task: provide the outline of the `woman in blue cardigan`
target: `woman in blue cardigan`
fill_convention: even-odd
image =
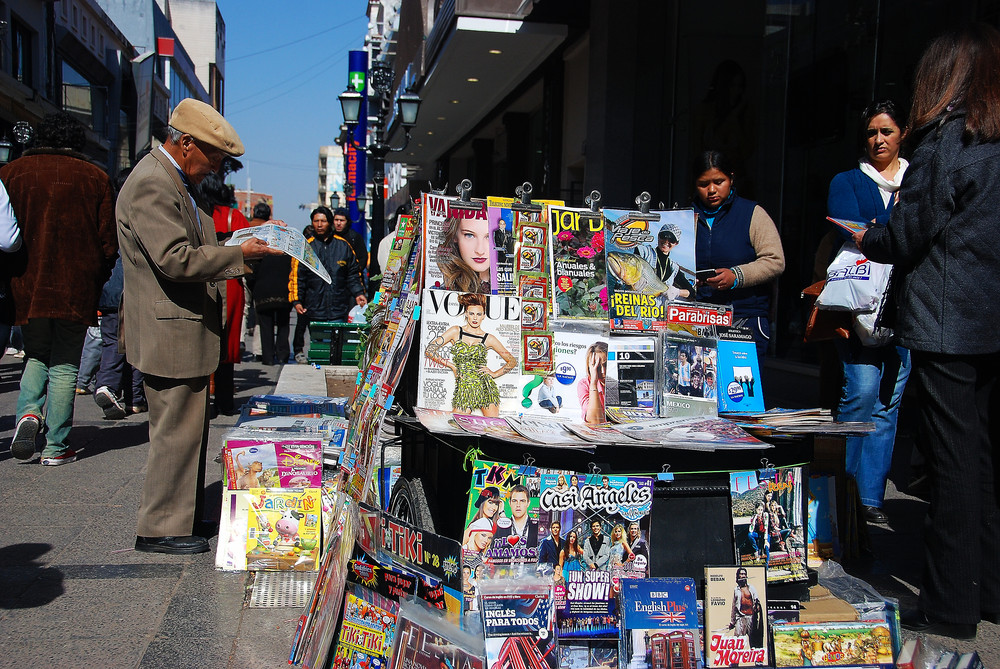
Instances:
[[[843,368],[843,386],[837,410],[838,421],[873,421],[876,430],[862,437],[847,438],[846,470],[856,481],[866,521],[885,525],[889,519],[882,509],[887,475],[891,464],[899,406],[910,368],[909,351],[893,342],[880,346],[865,346],[853,331],[848,340],[838,339],[836,345]],[[877,226],[886,226],[908,163],[898,155],[905,125],[891,100],[872,103],[862,114],[863,148],[864,154],[856,168],[836,175],[829,186],[828,215],[835,218],[871,223]],[[838,226],[834,226],[844,241],[850,240],[850,235]]]

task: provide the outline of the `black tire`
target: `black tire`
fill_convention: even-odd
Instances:
[[[407,478],[401,476],[396,482],[391,492],[388,509],[388,513],[420,529],[435,533],[435,514],[432,504],[425,491],[423,482],[421,478]]]

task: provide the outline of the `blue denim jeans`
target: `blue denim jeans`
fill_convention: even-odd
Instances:
[[[80,357],[87,326],[59,319],[40,318],[31,320],[22,327],[25,355],[25,367],[22,375],[17,403],[17,420],[27,414],[42,416],[44,406],[44,421],[48,429],[43,457],[59,455],[68,450],[67,441],[72,424],[75,396],[75,385]]]
[[[884,501],[886,479],[891,465],[900,402],[911,367],[909,350],[899,346],[865,347],[853,336],[848,340],[837,339],[836,346],[845,372],[841,397],[837,412],[837,420],[871,422],[875,425],[874,431],[862,437],[848,437],[846,445],[846,472],[855,479],[863,505],[881,508]]]
[[[99,319],[99,325],[87,328],[79,365],[78,376],[76,383],[76,388],[95,390],[95,378],[101,358],[101,352],[102,338]]]
[[[770,553],[770,544],[766,536],[762,536],[756,532],[750,531],[748,535],[752,548],[756,554],[764,553],[767,563],[769,563]]]
[[[97,388],[107,386],[117,396],[126,400],[130,406],[147,405],[143,383],[143,375],[139,370],[134,368],[126,361],[124,353],[118,353],[119,312],[104,313],[100,320],[101,341],[100,358],[100,365],[97,372],[95,384]],[[131,394],[126,393],[127,383],[131,383]]]

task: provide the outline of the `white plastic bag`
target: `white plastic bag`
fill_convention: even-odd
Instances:
[[[893,329],[879,326],[891,284],[891,271],[890,280],[879,301],[875,310],[869,313],[862,313],[853,315],[853,329],[864,346],[871,347],[877,347],[889,344],[894,336]]]
[[[887,286],[891,270],[891,265],[872,262],[865,257],[850,239],[844,244],[827,270],[826,284],[816,301],[816,306],[820,309],[851,312],[857,314],[871,313],[876,311]]]
[[[365,313],[366,307],[359,305],[355,305],[349,313],[347,319],[348,323],[359,324],[367,324]]]

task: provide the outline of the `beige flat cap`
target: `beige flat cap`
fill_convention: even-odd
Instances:
[[[246,151],[237,133],[230,123],[213,107],[203,102],[190,98],[185,98],[174,108],[169,120],[168,124],[180,132],[190,134],[195,138],[219,149],[232,156],[241,156]]]

